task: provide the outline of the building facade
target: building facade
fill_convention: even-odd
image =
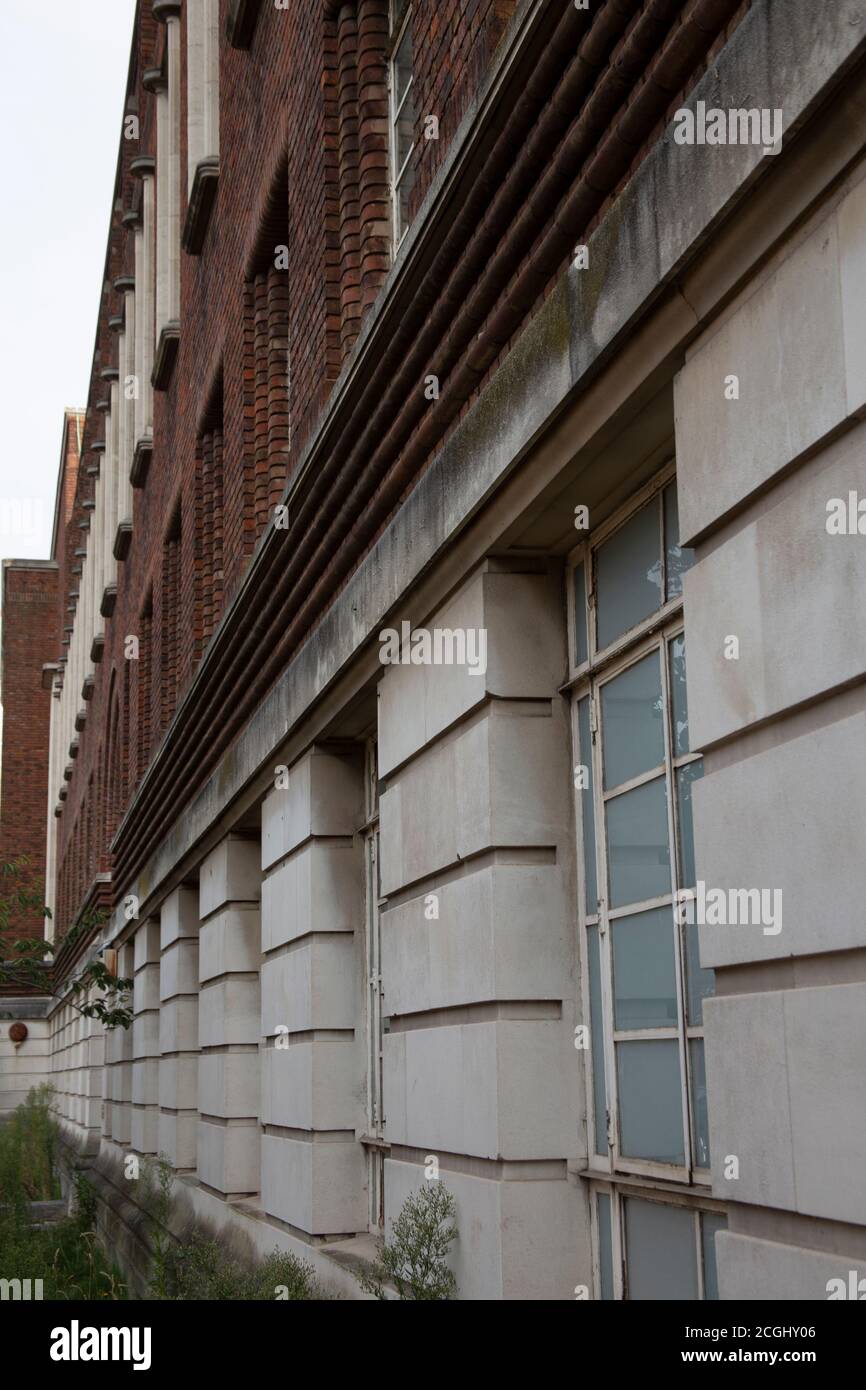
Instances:
[[[145,1262],[133,1155],[169,1160],[179,1213],[247,1249],[301,1253],[343,1295],[410,1193],[441,1180],[456,1197],[455,1274],[462,1299],[826,1299],[830,1279],[866,1276],[866,922],[864,713],[866,544],[866,15],[855,0],[447,0],[314,0],[140,0],[136,17],[91,381],[67,531],[82,562],[68,616],[43,659],[50,690],[46,864],[59,984],[99,950],[133,980],[131,1029],[104,1033],[63,998],[50,1003],[51,1067],[71,1160],[90,1164],[106,1240],[136,1280]],[[105,920],[68,951],[60,938],[95,907]]]

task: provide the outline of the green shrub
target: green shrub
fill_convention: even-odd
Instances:
[[[379,1260],[372,1271],[357,1276],[362,1287],[379,1299],[385,1299],[385,1286],[388,1282],[395,1287],[401,1301],[453,1299],[457,1291],[455,1276],[446,1263],[448,1252],[458,1233],[454,1221],[455,1199],[440,1181],[433,1181],[407,1198],[393,1224],[391,1242],[381,1244]]]
[[[42,1281],[44,1300],[114,1300],[126,1297],[126,1290],[116,1270],[109,1268],[97,1243],[95,1232],[96,1198],[91,1185],[82,1174],[76,1175],[77,1208],[75,1215],[43,1227],[34,1227],[30,1202],[59,1199],[60,1189],[56,1168],[58,1146],[56,1125],[51,1113],[52,1089],[45,1085],[33,1090],[0,1133],[0,1278]]]
[[[176,1245],[168,1259],[168,1294],[158,1295],[184,1301],[272,1301],[279,1298],[285,1301],[305,1301],[319,1297],[312,1266],[276,1249],[261,1265],[249,1266],[230,1254],[218,1240],[206,1238],[200,1231],[194,1231],[183,1244]]]
[[[10,1120],[0,1128],[0,1204],[60,1199],[61,1193],[56,1169],[57,1153],[57,1128],[51,1112],[53,1088],[45,1084],[30,1091],[24,1103],[15,1110]]]

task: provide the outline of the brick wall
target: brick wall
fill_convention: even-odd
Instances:
[[[43,563],[8,561],[3,566],[2,617],[2,764],[0,768],[0,861],[6,863],[24,857],[29,863],[20,880],[44,892],[45,865],[50,693],[42,688],[43,654],[57,647],[58,570]],[[36,912],[10,920],[10,934],[43,935],[44,918]]]

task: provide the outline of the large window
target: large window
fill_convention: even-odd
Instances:
[[[588,1058],[591,1172],[609,1181],[593,1188],[599,1291],[603,1297],[712,1297],[715,1286],[712,1240],[719,1219],[707,1197],[710,1162],[704,1067],[702,1001],[713,989],[713,974],[699,964],[697,927],[678,923],[677,891],[695,887],[691,788],[702,773],[702,760],[690,750],[686,688],[686,644],[682,615],[682,576],[693,556],[679,545],[676,490],[671,468],[573,554],[568,573],[575,762],[585,1017],[591,1025]],[[646,1197],[639,1178],[695,1193],[674,1206]]]
[[[401,22],[393,44],[389,79],[390,155],[394,250],[395,254],[409,226],[409,201],[414,181],[413,156],[415,119],[412,62],[411,11],[407,11]]]
[[[383,1088],[383,1035],[384,1031],[380,904],[378,763],[376,739],[371,736],[365,743],[365,822],[360,831],[364,847],[365,873],[365,960],[367,987],[366,1013],[367,1077],[366,1095],[367,1105],[365,1144],[367,1159],[369,1230],[382,1234],[384,1227],[384,1160],[386,1151]]]

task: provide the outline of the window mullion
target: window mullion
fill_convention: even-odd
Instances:
[[[607,842],[604,800],[601,791],[603,783],[602,730],[600,704],[597,687],[590,691],[590,721],[592,732],[593,783],[598,903],[599,960],[601,977],[603,1021],[602,1026],[605,1066],[605,1084],[607,1109],[606,1132],[608,1147],[608,1162],[612,1170],[616,1169],[619,1157],[620,1135],[619,1131],[614,1028],[612,969],[612,956],[609,925]]]
[[[684,954],[682,947],[682,934],[674,907],[672,907],[672,927],[674,942],[678,1019],[679,1045],[685,1167],[691,1176],[694,1167],[691,1132],[690,1079],[690,1063],[685,1035],[686,1015],[685,1011]],[[659,652],[663,710],[663,724],[667,786],[668,790],[667,807],[672,896],[675,905],[679,878],[679,862],[675,806],[676,790],[672,761],[671,732],[670,726],[671,708],[667,640],[662,638]]]

